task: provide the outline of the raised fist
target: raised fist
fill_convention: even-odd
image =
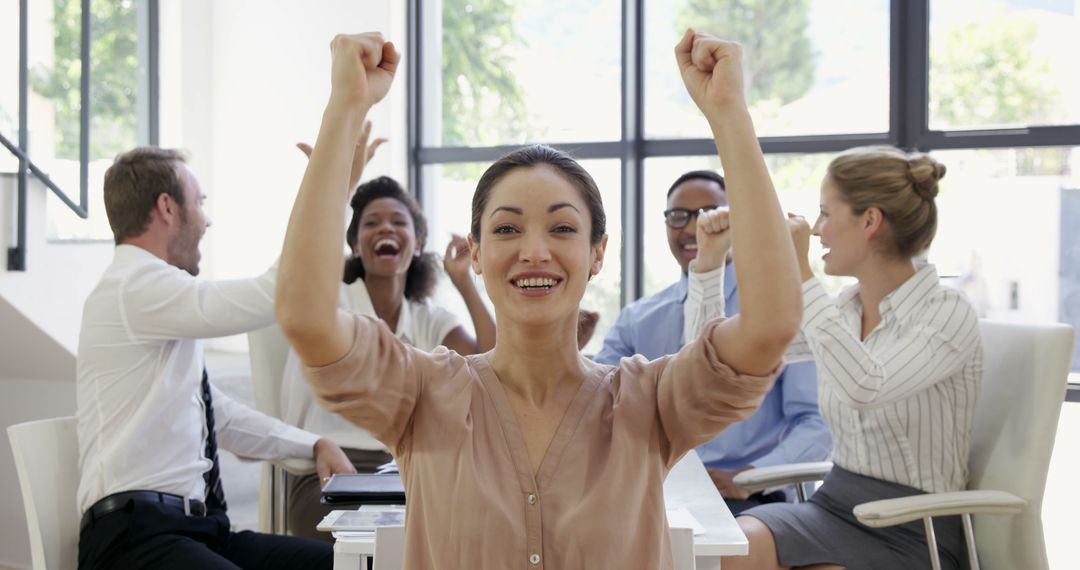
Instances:
[[[370,32],[353,35],[337,35],[331,43],[332,58],[331,99],[336,100],[351,108],[368,109],[383,98],[388,92],[401,57],[391,42],[385,41],[379,32]]]
[[[730,212],[725,206],[698,213],[696,224],[696,240],[698,252],[694,268],[695,272],[704,273],[723,266],[731,247]]]
[[[811,229],[805,217],[788,212],[787,216],[788,226],[791,234],[796,254],[796,258],[800,263],[808,259],[809,251],[809,238]]]
[[[697,106],[708,116],[713,112],[719,111],[734,104],[745,106],[742,65],[742,48],[738,43],[727,41],[688,29],[675,48],[676,59],[686,88]]]

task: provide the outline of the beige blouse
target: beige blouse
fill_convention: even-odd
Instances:
[[[685,453],[753,413],[776,377],[739,376],[717,358],[706,338],[720,319],[708,324],[702,337],[684,347],[679,353],[649,362],[640,356],[623,359],[618,367],[587,362],[588,372],[559,425],[536,475],[532,472],[523,435],[505,393],[486,355],[462,356],[441,347],[429,354],[400,342],[383,322],[357,315],[355,344],[339,362],[304,370],[321,404],[372,433],[390,449],[398,461],[407,495],[405,569],[448,568],[533,569],[614,568],[672,568],[662,484],[670,469]]]

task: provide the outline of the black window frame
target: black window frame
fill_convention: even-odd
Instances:
[[[933,130],[929,128],[929,68],[930,0],[890,0],[890,44],[889,129],[886,133],[865,133],[760,137],[761,148],[765,154],[838,152],[855,146],[883,144],[919,151],[1021,147],[1080,146],[1080,124],[967,130]],[[643,252],[643,164],[648,157],[713,156],[716,150],[711,139],[646,139],[644,132],[644,76],[645,0],[622,0],[622,129],[619,141],[578,142],[571,144],[548,143],[581,159],[619,159],[622,165],[622,252],[621,306],[642,297],[644,289]],[[417,0],[408,0],[407,11],[408,186],[423,205],[425,193],[422,171],[425,166],[461,162],[491,162],[518,145],[475,147],[423,146],[421,136],[425,118],[422,112],[424,19],[423,9],[431,5]],[[1080,402],[1080,384],[1068,391],[1067,400]]]

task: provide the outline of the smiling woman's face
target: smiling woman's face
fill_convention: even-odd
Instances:
[[[590,245],[591,222],[588,209],[578,190],[554,168],[546,165],[517,168],[509,172],[494,185],[482,215],[480,243],[473,250],[473,270],[484,277],[488,296],[494,305],[497,317],[521,324],[548,324],[564,318],[575,318],[589,277],[601,269],[606,237],[597,245]]]
[[[417,245],[413,220],[406,205],[393,198],[379,198],[369,203],[364,209],[360,221],[353,253],[361,258],[366,276],[389,276],[405,274],[415,254],[420,249]]]

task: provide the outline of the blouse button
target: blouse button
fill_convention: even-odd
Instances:
[[[540,555],[535,553],[530,556],[529,560],[532,565],[538,565],[540,562]]]
[[[529,494],[527,497],[527,501],[529,505],[533,505],[535,504],[537,500],[537,496],[534,494]]]

